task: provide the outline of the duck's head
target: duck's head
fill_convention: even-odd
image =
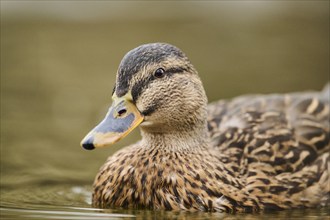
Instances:
[[[91,149],[111,145],[124,137],[139,125],[144,132],[162,134],[174,132],[178,133],[196,129],[200,127],[205,127],[206,121],[206,107],[207,99],[201,82],[195,69],[186,56],[181,50],[174,46],[163,43],[154,43],[142,45],[130,51],[125,55],[120,64],[117,73],[116,83],[112,95],[113,102],[104,120],[97,126],[82,140],[81,145],[86,149]]]

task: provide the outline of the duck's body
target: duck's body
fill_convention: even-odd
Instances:
[[[118,71],[116,86],[114,92],[115,100],[130,93],[131,101],[137,109],[126,108],[127,117],[121,115],[124,101],[116,101],[109,114],[112,118],[104,120],[102,124],[92,131],[83,142],[83,146],[89,149],[98,145],[106,145],[100,137],[106,134],[108,142],[125,135],[125,131],[141,123],[142,140],[119,151],[108,159],[102,167],[94,182],[93,205],[100,207],[145,207],[154,209],[244,212],[272,209],[325,206],[329,204],[330,195],[329,94],[329,88],[320,93],[301,93],[283,95],[253,96],[244,96],[228,101],[219,101],[206,106],[207,100],[201,83],[195,70],[182,52],[173,46],[165,44],[148,44],[135,49],[126,55]],[[125,130],[109,127],[109,122],[117,124],[115,120],[121,120],[121,127],[130,127]],[[149,77],[160,66],[166,75]],[[140,119],[136,109],[140,112],[144,120]],[[147,71],[152,65],[153,71]],[[127,119],[130,114],[134,119]],[[135,63],[141,63],[139,68]],[[107,131],[103,132],[104,125]]]

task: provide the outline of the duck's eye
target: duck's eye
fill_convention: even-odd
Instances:
[[[165,74],[165,70],[163,68],[159,68],[154,72],[154,76],[157,78],[162,78]]]

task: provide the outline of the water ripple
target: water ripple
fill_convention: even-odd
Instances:
[[[81,208],[77,208],[76,211],[68,211],[62,210],[54,211],[34,210],[14,208],[0,208],[1,213],[1,217],[12,219],[20,217],[26,218],[37,219],[35,218],[42,219],[82,219],[107,219],[111,218],[112,219],[135,218],[135,216],[134,215],[124,214],[119,214],[111,213],[113,214],[102,213],[98,213],[92,212],[98,210],[96,209],[84,209],[83,208],[84,212],[78,212],[78,210],[82,210]]]

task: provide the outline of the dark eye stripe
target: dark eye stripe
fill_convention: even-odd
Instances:
[[[169,74],[180,73],[187,71],[187,69],[183,67],[174,67],[170,68],[166,70],[165,69],[165,74]]]
[[[159,106],[159,104],[157,103],[155,103],[151,106],[147,107],[147,109],[140,113],[143,115],[146,116],[152,115],[151,114],[156,111]]]
[[[148,77],[140,81],[134,85],[132,89],[132,93],[133,101],[136,102],[136,101],[142,92],[148,85],[151,81],[159,79],[153,76],[154,75],[149,75]],[[187,69],[182,67],[172,67],[174,68],[166,69],[165,72],[165,76],[169,76],[169,77],[173,75],[174,74],[181,73],[185,71],[187,71]]]
[[[153,75],[149,75],[148,77],[138,82],[134,85],[133,85],[131,93],[132,94],[133,102],[135,103],[137,99],[140,95],[142,93],[143,89],[145,89],[150,82],[154,79],[154,76]]]

